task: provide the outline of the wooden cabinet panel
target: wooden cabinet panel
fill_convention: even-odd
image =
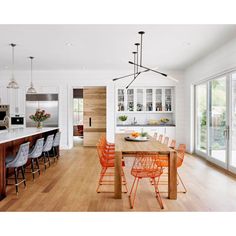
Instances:
[[[94,146],[96,145],[101,134],[103,134],[106,130],[106,87],[88,87],[83,89],[84,115],[83,119],[84,125],[84,146]]]

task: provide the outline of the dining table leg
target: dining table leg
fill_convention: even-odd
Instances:
[[[116,199],[121,199],[122,197],[122,177],[121,175],[122,171],[121,173],[122,163],[122,152],[115,152],[115,184],[114,188],[115,196]]]
[[[168,198],[171,199],[177,199],[177,153],[175,152],[171,152],[169,153],[168,168]]]

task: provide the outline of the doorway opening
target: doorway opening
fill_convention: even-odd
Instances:
[[[82,146],[83,144],[84,128],[83,125],[83,114],[84,110],[83,105],[83,88],[75,88],[77,89],[73,89],[73,146]]]

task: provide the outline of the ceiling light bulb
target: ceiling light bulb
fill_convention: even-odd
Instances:
[[[176,82],[180,82],[179,81],[171,76],[168,75],[167,78],[172,80]]]

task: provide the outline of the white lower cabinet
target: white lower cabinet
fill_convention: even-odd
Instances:
[[[150,135],[152,136],[157,132],[159,134],[164,134],[162,135],[167,136],[171,139],[175,139],[176,137],[176,128],[174,127],[163,127],[157,126],[153,127],[141,126],[129,126],[119,127],[120,126],[116,127],[116,133],[130,133],[135,131],[138,132],[146,132]]]

